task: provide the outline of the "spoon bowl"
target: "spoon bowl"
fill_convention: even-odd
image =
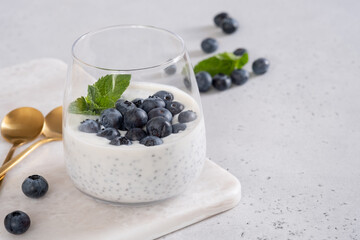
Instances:
[[[8,171],[27,156],[27,155],[38,147],[45,143],[53,141],[62,141],[62,108],[61,106],[54,109],[46,115],[44,125],[42,129],[42,133],[46,137],[34,143],[26,149],[16,156],[9,161],[0,168],[0,181],[6,173]]]
[[[13,144],[6,157],[3,163],[3,165],[7,163],[11,159],[16,148],[24,144],[33,140],[38,137],[41,133],[43,128],[44,122],[44,117],[42,113],[36,109],[31,107],[22,107],[14,110],[8,113],[4,118],[1,124],[1,134],[5,140]],[[2,177],[0,180],[0,187],[2,183]]]
[[[41,133],[43,128],[44,122],[44,117],[42,113],[36,109],[31,107],[22,107],[14,110],[8,113],[4,118],[1,124],[1,134],[5,140],[13,144],[25,143],[33,140],[38,137]]]

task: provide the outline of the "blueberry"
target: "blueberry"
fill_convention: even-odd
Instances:
[[[142,109],[146,112],[148,112],[154,108],[161,107],[165,107],[165,102],[160,98],[156,96],[152,96],[144,100],[142,105],[141,106]]]
[[[192,84],[191,86],[191,82],[188,77],[185,77],[183,80],[185,87],[189,90],[191,90]]]
[[[134,141],[138,141],[142,139],[147,136],[146,132],[143,129],[139,128],[134,128],[130,129],[126,134],[125,137],[129,139],[130,140]]]
[[[142,105],[143,101],[143,99],[141,98],[137,98],[131,101],[137,106],[135,107],[140,107]]]
[[[260,59],[255,60],[252,65],[253,72],[257,75],[260,75],[266,73],[269,67],[270,63],[267,59],[263,58],[258,58]]]
[[[18,210],[11,213],[10,213],[5,217],[4,222],[5,227],[8,232],[17,235],[22,234],[26,232],[29,228],[31,223],[30,218],[26,213]]]
[[[110,142],[111,145],[119,146],[122,145],[130,145],[133,143],[130,140],[125,137],[117,137],[113,139]]]
[[[167,102],[166,105],[166,109],[167,109],[171,112],[173,116],[179,113],[184,110],[184,105],[182,103],[175,101],[171,102]]]
[[[177,68],[175,64],[171,65],[165,68],[164,71],[166,74],[171,75],[172,75],[176,73]]]
[[[148,121],[148,122],[146,125],[146,129],[149,135],[152,136],[156,136],[162,138],[167,136],[171,134],[172,132],[172,126],[170,122],[166,119],[163,117],[155,117]]]
[[[135,103],[122,99],[119,99],[117,100],[115,105],[117,110],[123,115],[125,115],[126,112],[130,110],[134,109],[138,106],[135,105]]]
[[[118,130],[114,128],[108,127],[110,128],[106,128],[98,132],[97,135],[98,136],[108,138],[106,139],[111,140],[115,138],[120,136],[120,134]]]
[[[118,110],[113,108],[108,108],[110,109],[106,109],[101,113],[100,118],[100,122],[105,128],[109,127],[116,128],[120,128],[123,122],[123,116]]]
[[[197,118],[197,114],[191,110],[186,110],[188,111],[185,111],[179,114],[178,119],[179,122],[181,123],[185,123],[193,121]]]
[[[173,101],[174,99],[174,97],[172,93],[162,90],[163,91],[159,91],[152,96],[158,97],[165,101],[165,102],[168,101]]]
[[[230,88],[231,84],[231,79],[226,75],[221,73],[214,76],[213,79],[212,83],[215,89],[222,91],[227,89]]]
[[[146,137],[141,140],[140,139],[140,144],[142,144],[146,146],[150,146],[161,145],[163,143],[162,139],[155,136],[148,136]]]
[[[25,195],[30,198],[39,198],[43,196],[47,193],[48,189],[49,188],[48,183],[44,177],[37,175],[32,175],[25,179],[22,184],[22,190]]]
[[[127,112],[126,113],[124,117],[124,127],[128,130],[132,128],[141,128],[147,123],[148,119],[147,113],[143,110],[139,108],[136,108]]]
[[[186,128],[186,124],[182,123],[178,123],[173,125],[172,126],[172,133],[178,133],[180,131],[184,131]]]
[[[237,85],[241,85],[245,83],[249,78],[249,72],[243,69],[237,69],[232,72],[230,78],[231,76],[232,83],[236,84]]]
[[[217,40],[216,40],[212,38],[208,38],[204,39],[201,43],[201,46],[202,50],[206,53],[211,53],[215,52],[218,48],[218,44]]]
[[[214,22],[216,26],[221,27],[221,24],[224,19],[229,17],[229,15],[227,13],[223,12],[218,14],[214,17]]]
[[[167,121],[171,122],[172,118],[172,114],[168,109],[164,108],[155,108],[151,110],[148,114],[148,116],[149,120],[155,117],[156,117],[160,116],[165,118],[166,120],[167,118]]]
[[[237,30],[238,26],[238,23],[235,19],[231,18],[226,18],[222,21],[221,26],[221,27],[224,33],[228,34],[232,34],[233,33]]]
[[[196,73],[196,79],[198,87],[200,92],[207,92],[210,88],[212,83],[212,79],[211,75],[207,72],[203,71]]]
[[[241,56],[246,53],[247,53],[247,50],[244,48],[239,48],[237,49],[232,53],[237,56]]]
[[[100,129],[100,123],[96,120],[87,119],[83,121],[82,121],[79,127],[78,126],[79,131],[85,132],[88,133],[97,133]]]

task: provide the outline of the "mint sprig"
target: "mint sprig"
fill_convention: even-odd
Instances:
[[[195,74],[201,71],[205,71],[207,72],[212,76],[221,73],[228,75],[230,75],[231,74],[233,70],[242,68],[248,61],[248,54],[246,53],[241,56],[237,56],[232,53],[226,52],[224,52],[211,57],[204,60],[198,63],[194,68],[194,70]]]
[[[122,94],[130,84],[131,75],[125,74],[112,74],[101,77],[97,82],[92,85],[88,85],[88,93],[86,97],[83,96],[78,98],[70,104],[69,109],[69,113],[92,115],[98,115],[105,109],[114,107],[116,102],[121,96]]]

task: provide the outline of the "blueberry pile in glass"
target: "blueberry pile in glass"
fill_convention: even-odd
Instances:
[[[105,109],[97,120],[87,119],[81,122],[78,128],[80,131],[88,133],[96,133],[97,136],[107,138],[110,144],[118,146],[123,145],[131,145],[133,141],[139,141],[140,144],[147,146],[161,145],[163,141],[162,139],[172,134],[176,134],[186,129],[186,123],[193,121],[197,118],[197,113],[191,110],[183,111],[185,107],[182,103],[175,101],[172,93],[163,90],[157,92],[153,95],[145,99],[137,98],[131,101],[123,99],[118,99],[114,108]],[[172,124],[174,116],[178,115],[178,123]],[[127,131],[123,137],[120,131]]]

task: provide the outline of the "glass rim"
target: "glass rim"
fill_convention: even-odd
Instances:
[[[159,68],[164,68],[172,63],[177,61],[184,56],[186,51],[185,46],[184,40],[177,34],[173,32],[166,29],[153,26],[149,25],[127,24],[122,24],[118,25],[114,25],[96,29],[85,33],[76,39],[72,45],[71,51],[73,59],[89,67],[107,71],[122,72],[130,72],[146,70],[154,69]],[[181,51],[173,57],[161,63],[150,66],[128,69],[115,69],[97,66],[91,64],[84,61],[75,54],[75,49],[78,43],[82,40],[90,36],[107,30],[116,29],[116,28],[129,29],[133,29],[137,28],[142,29],[149,29],[161,31],[174,37],[178,40],[181,45]]]

